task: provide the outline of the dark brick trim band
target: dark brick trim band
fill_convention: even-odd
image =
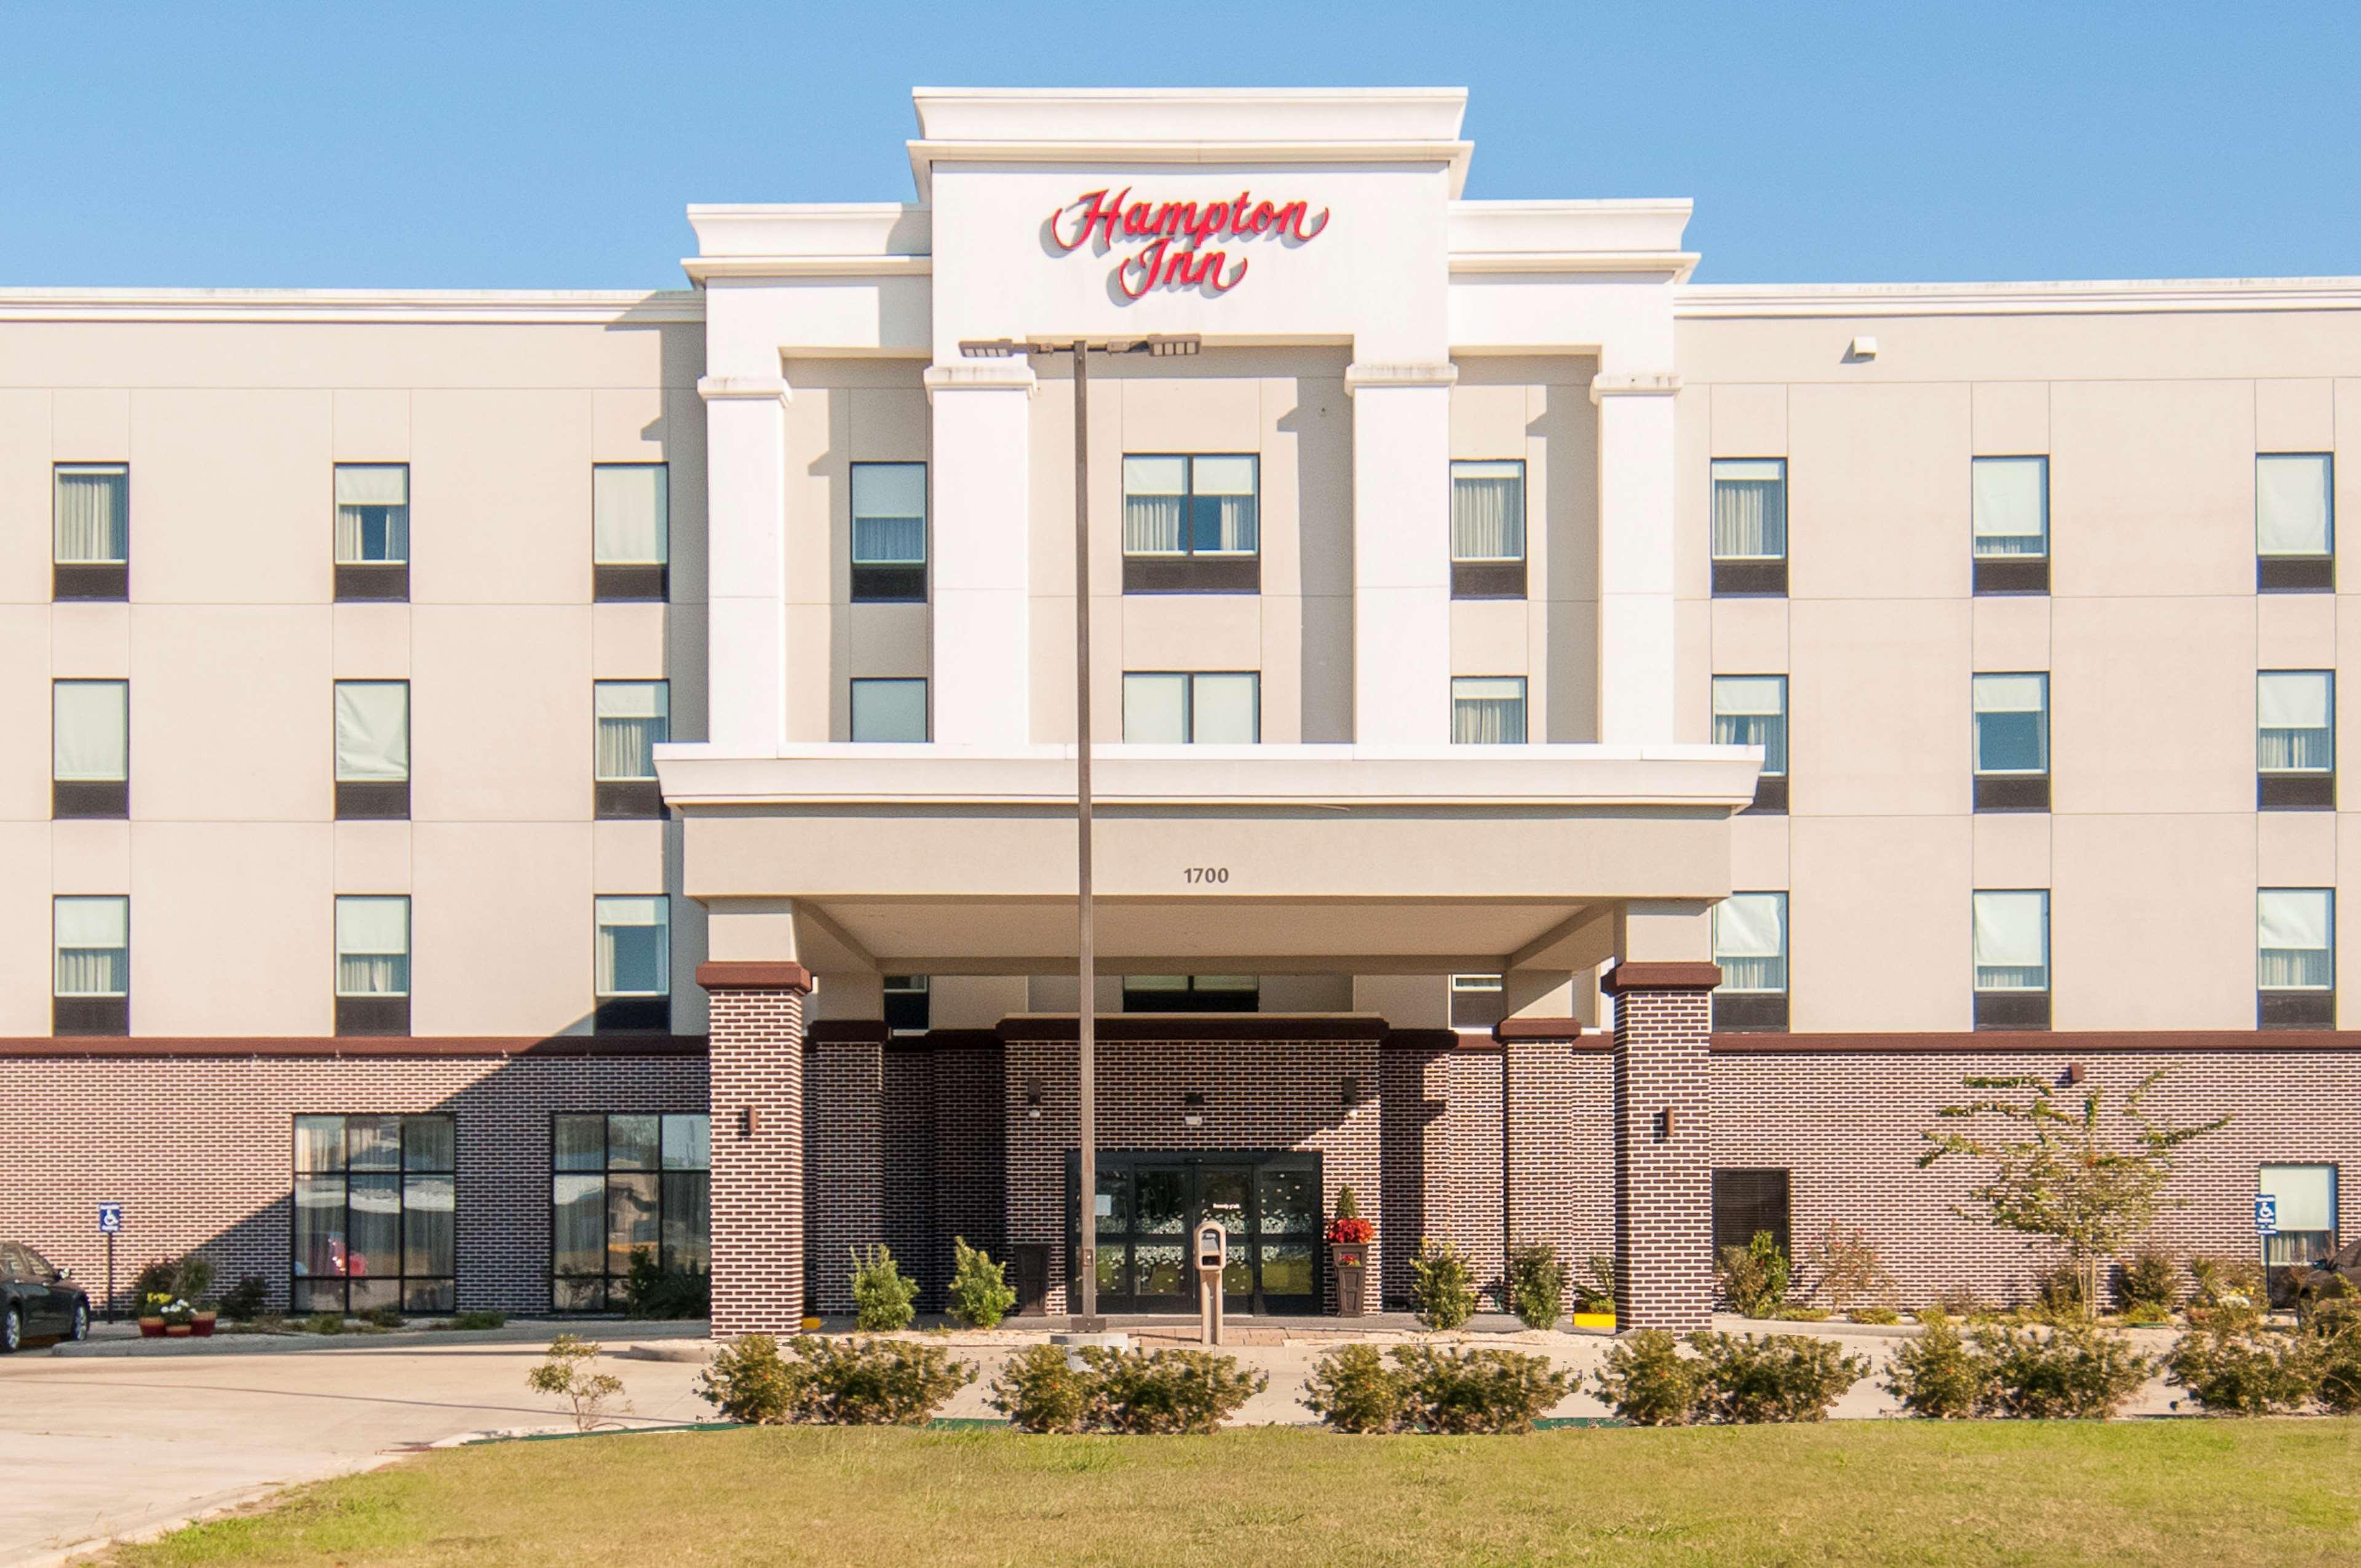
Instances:
[[[1385,1034],[1381,1041],[1382,1048],[1430,1052],[1457,1049],[1464,1037],[1456,1031],[1446,1028],[1406,1028],[1391,1030]]]
[[[707,1036],[619,1035],[541,1036],[407,1036],[248,1037],[89,1036],[0,1038],[0,1058],[641,1058],[706,1057]]]
[[[1499,1042],[1568,1042],[1577,1039],[1586,1032],[1580,1020],[1568,1017],[1512,1017],[1495,1024],[1491,1037]]]
[[[1716,1034],[1710,1047],[1718,1055],[1845,1055],[2151,1053],[2306,1053],[2361,1051],[2361,1031],[2297,1030],[2247,1031],[1974,1031],[1949,1033]]]
[[[811,1021],[805,1027],[805,1048],[808,1050],[820,1044],[860,1043],[885,1045],[894,1039],[888,1025],[881,1020],[837,1019]]]
[[[1628,962],[1617,964],[1601,978],[1600,985],[1609,994],[1618,995],[1635,990],[1667,991],[1709,991],[1719,986],[1722,979],[1718,966],[1709,962]]]
[[[1379,1040],[1391,1033],[1384,1018],[1369,1015],[1315,1014],[1170,1014],[1103,1015],[1098,1018],[1095,1034],[1100,1040],[1290,1043],[1321,1040]],[[1072,1015],[1019,1014],[1002,1019],[995,1031],[1003,1041],[1058,1042],[1078,1039],[1078,1020]]]
[[[730,990],[787,990],[807,994],[812,990],[813,981],[810,971],[802,964],[791,961],[707,961],[697,966],[696,981],[708,992]]]
[[[1003,1039],[996,1030],[977,1028],[942,1028],[930,1030],[922,1036],[897,1036],[894,1042],[896,1046],[906,1043],[935,1050],[1001,1049]]]

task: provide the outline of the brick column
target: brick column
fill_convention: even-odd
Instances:
[[[883,1168],[884,1120],[884,1050],[888,1032],[884,1022],[865,1020],[832,1020],[811,1025],[810,1127],[811,1211],[808,1216],[810,1295],[819,1312],[846,1314],[855,1310],[851,1289],[852,1253],[885,1240]],[[906,1275],[914,1272],[917,1258],[897,1258]]]
[[[794,962],[708,962],[697,967],[697,980],[710,994],[708,1096],[711,1115],[710,1215],[712,1261],[710,1332],[718,1339],[754,1332],[792,1333],[799,1329],[805,1304],[803,1015],[812,980],[807,970]]]
[[[1710,1068],[1711,991],[1720,979],[1716,965],[1697,962],[1625,963],[1611,970],[1601,983],[1616,1000],[1613,1058],[1617,1312],[1620,1331],[1657,1328],[1681,1332],[1709,1327],[1712,1303]]]

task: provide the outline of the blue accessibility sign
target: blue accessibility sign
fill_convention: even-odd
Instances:
[[[2278,1234],[2279,1228],[2276,1196],[2271,1195],[2257,1195],[2254,1201],[2254,1226],[2257,1235],[2268,1236]]]
[[[123,1229],[124,1206],[120,1203],[101,1202],[98,1206],[98,1232],[103,1234],[119,1234]]]

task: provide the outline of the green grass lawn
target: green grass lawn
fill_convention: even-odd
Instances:
[[[1905,1563],[1919,1564],[2351,1563],[2361,1559],[2361,1420],[2070,1423],[1851,1421],[1804,1427],[1564,1431],[1505,1439],[1346,1438],[1302,1429],[1245,1429],[1208,1438],[1037,1438],[999,1431],[781,1429],[612,1436],[440,1451],[377,1473],[299,1489],[268,1511],[197,1527],[115,1557],[122,1565],[609,1563],[1220,1565]]]

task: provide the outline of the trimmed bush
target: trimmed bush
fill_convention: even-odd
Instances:
[[[2127,1312],[2144,1307],[2163,1309],[2168,1312],[2179,1300],[2179,1268],[2170,1254],[2153,1246],[2141,1250],[2121,1266],[2116,1281],[2116,1293],[2120,1304]]]
[[[2305,1334],[2312,1342],[2315,1397],[2330,1412],[2342,1415],[2361,1414],[2361,1303],[2343,1300],[2322,1304],[2305,1324]]]
[[[709,1315],[709,1277],[703,1270],[663,1268],[653,1248],[634,1248],[623,1288],[626,1310],[632,1318],[656,1320],[705,1318]]]
[[[1790,1262],[1770,1232],[1756,1232],[1748,1245],[1724,1246],[1717,1262],[1719,1288],[1733,1310],[1742,1316],[1756,1319],[1775,1318],[1784,1302],[1791,1277]]]
[[[2187,1266],[2194,1288],[2192,1306],[2211,1312],[2224,1310],[2259,1310],[2263,1303],[2264,1283],[2261,1268],[2246,1259],[2198,1255],[2190,1257]]]
[[[320,1312],[304,1319],[297,1325],[302,1332],[323,1335],[338,1335],[346,1332],[346,1321],[343,1314],[335,1312]]]
[[[2301,1337],[2266,1328],[2257,1321],[2243,1318],[2189,1332],[2180,1338],[2166,1360],[2169,1380],[2187,1389],[2209,1413],[2255,1417],[2293,1410],[2309,1401],[2320,1377],[2312,1345]]]
[[[864,1332],[895,1332],[908,1327],[915,1315],[914,1303],[917,1289],[916,1282],[901,1273],[888,1247],[876,1243],[866,1253],[853,1252],[852,1292],[856,1305],[856,1327]]]
[[[1093,1406],[1096,1420],[1108,1431],[1130,1434],[1211,1433],[1268,1383],[1267,1373],[1242,1370],[1235,1357],[1199,1350],[1171,1349],[1151,1353],[1086,1347],[1081,1353],[1094,1379]]]
[[[1462,1327],[1475,1313],[1477,1297],[1472,1268],[1463,1255],[1450,1243],[1423,1240],[1412,1262],[1413,1279],[1411,1293],[1414,1310],[1419,1321],[1431,1330],[1445,1332]]]
[[[1006,1415],[1016,1431],[1030,1432],[1075,1432],[1084,1430],[1092,1420],[1095,1382],[1087,1368],[1075,1368],[1063,1348],[1049,1344],[1035,1344],[1010,1357],[989,1387],[987,1404]]]
[[[969,1327],[986,1330],[995,1327],[1016,1304],[1016,1292],[1005,1283],[1004,1265],[993,1261],[983,1251],[969,1246],[961,1236],[954,1236],[954,1271],[947,1291],[950,1315]]]
[[[1611,1346],[1595,1380],[1599,1398],[1610,1406],[1618,1417],[1637,1426],[1668,1426],[1686,1423],[1702,1393],[1703,1363],[1681,1354],[1679,1340],[1666,1331],[1649,1330],[1637,1332]]]
[[[1688,1337],[1703,1365],[1703,1397],[1695,1412],[1703,1419],[1720,1423],[1799,1422],[1825,1420],[1829,1407],[1870,1370],[1867,1359],[1845,1353],[1835,1342],[1794,1335],[1737,1335],[1699,1332]]]
[[[1553,1328],[1561,1315],[1568,1281],[1568,1269],[1554,1249],[1542,1244],[1518,1249],[1510,1262],[1510,1294],[1512,1309],[1519,1320],[1531,1329]]]
[[[361,1314],[361,1321],[373,1328],[390,1331],[404,1327],[406,1321],[399,1307],[391,1304],[383,1304],[370,1309]]]
[[[1990,1371],[1947,1315],[1930,1310],[1920,1315],[1925,1329],[1917,1336],[1896,1346],[1889,1361],[1884,1386],[1912,1416],[1951,1420],[1972,1416],[1983,1402]]]
[[[699,1378],[695,1391],[726,1419],[752,1424],[777,1424],[791,1420],[800,1385],[800,1373],[781,1355],[777,1342],[771,1334],[749,1334],[717,1349]]]
[[[2054,1321],[2083,1318],[2087,1316],[2081,1276],[2071,1264],[2062,1264],[2037,1277],[2035,1286],[2033,1304],[2038,1312]]]
[[[250,1322],[263,1313],[269,1299],[269,1288],[266,1280],[259,1275],[247,1275],[241,1277],[237,1285],[224,1295],[221,1304],[221,1314],[233,1322]]]
[[[2154,1363],[2132,1350],[2123,1336],[2084,1322],[2068,1322],[2048,1331],[2015,1331],[1995,1326],[1977,1329],[1972,1337],[1976,1354],[1991,1369],[1980,1410],[1982,1414],[2013,1418],[2106,1420],[2145,1383]]]
[[[976,1376],[972,1365],[950,1361],[944,1347],[903,1341],[842,1340],[813,1335],[792,1339],[785,1357],[773,1337],[755,1333],[718,1350],[698,1383],[698,1394],[729,1419],[757,1424],[923,1425],[944,1402]]]
[[[1456,1351],[1421,1345],[1399,1347],[1391,1354],[1398,1365],[1407,1422],[1419,1431],[1449,1434],[1530,1433],[1536,1419],[1565,1398],[1577,1383],[1576,1375],[1554,1368],[1546,1357],[1487,1347]]]
[[[1387,1366],[1383,1354],[1374,1344],[1345,1344],[1319,1357],[1306,1381],[1305,1404],[1332,1429],[1355,1435],[1394,1431],[1401,1422],[1406,1395],[1399,1373]]]
[[[452,1317],[429,1327],[456,1332],[481,1332],[502,1328],[507,1321],[506,1312],[495,1310],[476,1310],[457,1312]]]
[[[1900,1313],[1891,1307],[1854,1308],[1847,1315],[1856,1323],[1872,1325],[1894,1325],[1900,1321]]]

